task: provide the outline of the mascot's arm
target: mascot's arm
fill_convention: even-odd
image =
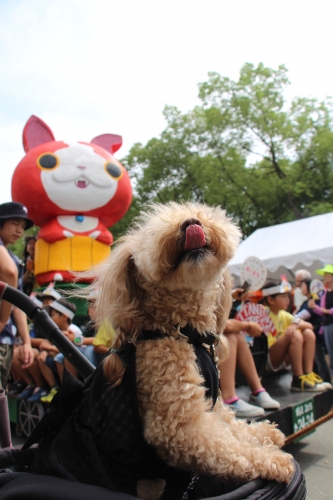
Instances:
[[[55,218],[45,224],[40,230],[38,236],[39,238],[44,240],[48,243],[51,244],[63,239],[66,239],[66,235],[64,232],[64,228],[59,223],[56,218]]]
[[[293,471],[291,456],[284,453],[272,444],[262,445],[249,434],[248,437],[242,433],[239,439],[234,434],[229,422],[233,417],[230,410],[224,419],[220,411],[211,411],[211,401],[205,399],[205,389],[201,385],[203,380],[198,371],[192,347],[184,340],[169,338],[140,342],[137,347],[137,382],[139,403],[143,414],[145,438],[166,462],[173,466],[209,475],[215,475],[225,478],[236,478],[247,481],[259,476],[280,481],[288,481]]]
[[[39,231],[39,238],[44,239],[48,244],[54,243],[57,241],[76,236],[87,236],[109,246],[113,241],[113,237],[111,233],[106,229],[104,225],[100,222],[94,231],[89,231],[77,232],[77,231],[68,229],[61,225],[57,219],[55,218],[45,224]]]
[[[99,223],[96,230],[87,235],[89,236],[97,241],[98,241],[109,246],[113,243],[113,237],[112,235],[105,227],[100,221]]]

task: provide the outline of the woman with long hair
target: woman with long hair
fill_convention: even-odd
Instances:
[[[23,285],[23,290],[25,294],[29,296],[33,290],[35,278],[34,275],[34,264],[35,250],[36,236],[27,236],[25,239],[25,245],[23,253],[24,266]]]

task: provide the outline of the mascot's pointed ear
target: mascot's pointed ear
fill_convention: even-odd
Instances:
[[[113,134],[103,134],[99,136],[98,136],[91,140],[91,143],[97,144],[109,152],[111,150],[112,153],[114,153],[118,150],[119,150],[122,144],[122,136]]]
[[[53,141],[55,141],[53,134],[49,127],[40,119],[36,116],[32,115],[27,122],[24,128],[23,133],[23,146],[26,153],[33,148],[41,144]]]

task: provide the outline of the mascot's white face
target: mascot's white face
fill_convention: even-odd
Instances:
[[[122,177],[123,170],[117,160],[112,157],[107,160],[97,153],[92,146],[84,144],[75,143],[52,153],[41,155],[38,161],[42,169],[41,176],[41,180],[49,199],[63,210],[87,212],[103,206],[109,202],[114,196],[116,192],[118,184],[118,180]]]

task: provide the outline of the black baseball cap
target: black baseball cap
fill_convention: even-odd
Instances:
[[[6,220],[13,219],[17,218],[24,219],[26,223],[25,229],[31,228],[34,224],[32,220],[28,218],[28,213],[27,209],[23,204],[16,202],[8,202],[6,203],[0,204],[0,220]]]

